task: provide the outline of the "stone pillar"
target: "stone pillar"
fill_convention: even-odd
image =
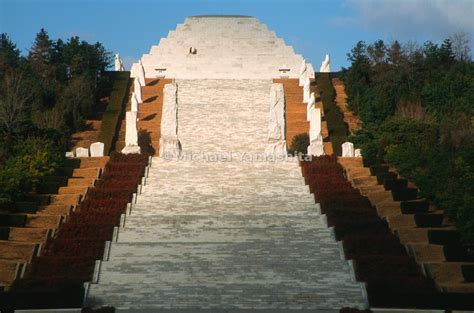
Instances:
[[[329,73],[330,71],[330,59],[328,54],[326,54],[325,58],[322,63],[320,68],[320,72],[325,73]]]
[[[167,158],[180,156],[182,148],[181,149],[181,144],[178,138],[178,104],[177,100],[178,88],[174,82],[173,84],[165,84],[163,92],[163,103],[161,125],[160,150],[159,155]]]
[[[346,142],[342,144],[342,157],[353,157],[355,156],[354,147],[353,143],[349,142]]]
[[[115,54],[115,71],[124,71],[124,66],[123,68],[122,60],[120,58],[119,54]]]
[[[310,85],[311,83],[309,78],[306,78],[303,89],[303,101],[304,103],[308,103],[310,99]]]
[[[300,87],[304,86],[307,76],[307,65],[305,60],[303,58],[303,60],[300,67],[299,78],[299,85]]]
[[[137,117],[135,113],[130,111],[131,112],[126,112],[126,127],[125,146],[122,150],[121,152],[125,154],[138,154],[142,151],[138,145],[138,140],[137,121]]]
[[[270,91],[269,116],[268,125],[268,144],[265,150],[265,154],[280,155],[287,155],[286,137],[285,130],[286,132],[285,119],[285,100],[284,89],[283,84],[278,83],[276,84],[272,84]]]
[[[313,92],[311,92],[311,95],[309,101],[307,105],[307,121],[310,122],[311,120],[311,113],[312,111],[315,107],[316,100],[315,97],[315,93]]]
[[[138,103],[142,103],[143,102],[142,97],[142,89],[141,91],[142,86],[137,78],[135,78],[134,81],[134,90]]]
[[[321,130],[321,112],[319,108],[311,110],[310,131],[310,144],[308,147],[307,152],[309,155],[313,155],[317,156],[324,155],[324,147],[322,135]]]

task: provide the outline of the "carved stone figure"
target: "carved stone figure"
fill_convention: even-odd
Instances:
[[[160,150],[159,155],[165,158],[176,157],[180,156],[182,148],[181,149],[181,144],[178,138],[178,122],[177,118],[178,114],[178,103],[177,99],[178,91],[178,86],[174,83],[172,84],[167,84],[164,86],[163,97],[163,104],[161,124]]]
[[[307,65],[305,60],[303,60],[300,67],[299,76],[299,85],[300,87],[304,86],[307,76]]]
[[[121,59],[119,55],[120,54],[115,54],[115,71],[124,71],[124,67]]]
[[[137,113],[129,111],[131,112],[126,112],[126,127],[125,146],[121,152],[125,154],[138,154],[142,151],[138,145],[137,117],[136,114]]]
[[[324,155],[324,147],[322,135],[321,130],[321,112],[319,108],[311,110],[310,129],[310,145],[308,146],[307,153],[311,155],[317,156]]]
[[[330,71],[330,59],[328,54],[326,54],[325,58],[322,63],[320,68],[320,72],[325,73],[329,73]]]
[[[138,102],[141,103],[143,102],[142,97],[142,89],[141,91],[142,85],[141,86],[140,82],[138,79],[134,79],[134,91]]]
[[[303,89],[303,101],[304,103],[308,103],[310,99],[310,89],[311,83],[309,78],[306,78]]]
[[[316,101],[315,97],[315,93],[313,92],[311,92],[310,98],[308,103],[307,106],[307,121],[309,122],[311,119],[311,111],[314,109]]]
[[[270,91],[270,105],[269,109],[268,132],[268,145],[265,151],[266,154],[281,155],[286,155],[287,151],[285,133],[285,98],[283,84],[272,84]]]

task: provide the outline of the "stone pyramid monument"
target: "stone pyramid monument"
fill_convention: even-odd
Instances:
[[[292,47],[285,44],[284,40],[276,36],[275,32],[269,30],[265,24],[261,24],[257,18],[241,16],[196,16],[187,18],[183,24],[178,24],[176,30],[170,31],[167,38],[162,38],[158,45],[151,47],[149,54],[144,54],[141,59],[145,70],[145,77],[150,78],[161,77],[181,79],[261,79],[278,78],[283,75],[292,78],[299,78],[299,72],[303,57],[295,53]],[[135,78],[137,64],[133,64],[131,76]]]
[[[198,159],[170,160],[154,156],[147,181],[110,248],[108,259],[101,264],[97,282],[90,285],[86,304],[115,306],[119,312],[198,312],[200,308],[206,312],[334,312],[345,306],[362,308],[366,306],[365,286],[355,280],[350,263],[344,259],[341,249],[304,180],[296,160],[262,161],[245,158],[265,152],[268,142],[269,108],[272,79],[284,76],[297,80],[303,59],[256,18],[236,16],[189,17],[141,59],[148,79],[159,77],[173,78],[173,92],[177,98],[176,130],[184,155],[195,153]],[[205,153],[221,158],[205,160]]]

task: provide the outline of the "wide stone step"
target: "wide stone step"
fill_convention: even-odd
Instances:
[[[22,227],[11,227],[10,230],[8,239],[12,241],[23,242],[44,243],[48,239],[51,234],[51,230],[49,229],[36,228]]]
[[[296,287],[290,282],[277,285],[259,284],[252,282],[237,282],[233,285],[226,283],[215,285],[216,283],[179,286],[165,286],[159,290],[154,289],[154,284],[145,284],[131,283],[125,290],[122,284],[92,285],[90,291],[92,295],[88,299],[87,304],[92,305],[98,303],[105,303],[119,308],[119,312],[130,313],[189,313],[203,310],[214,313],[295,313],[299,312],[324,313],[336,313],[340,311],[332,308],[347,307],[365,307],[364,301],[360,297],[361,291],[343,286],[330,286],[325,280],[321,280],[320,284],[310,287]],[[140,290],[140,294],[136,296],[129,291]],[[329,276],[327,280],[334,278]]]
[[[127,216],[124,229],[120,229],[119,236],[119,242],[126,242],[132,241],[141,242],[222,242],[226,241],[233,242],[270,239],[304,241],[314,236],[332,242],[334,237],[329,229],[322,223],[319,215],[309,216],[273,215],[252,215],[248,216],[232,215],[221,215],[215,216],[207,215],[181,215],[163,216],[159,215],[141,216]]]

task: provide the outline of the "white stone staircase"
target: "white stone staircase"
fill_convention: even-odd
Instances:
[[[159,312],[194,312],[198,309],[216,309],[244,312],[291,312],[337,310],[344,306],[365,307],[364,291],[361,284],[353,281],[349,264],[343,258],[331,232],[320,215],[296,162],[250,162],[240,159],[241,153],[257,154],[265,150],[270,80],[202,80],[196,81],[178,80],[178,135],[185,154],[193,153],[223,154],[234,152],[232,160],[214,162],[154,159],[147,183],[119,233],[117,242],[112,243],[109,260],[102,265],[98,283],[90,286],[87,305],[112,305],[121,310]]]

